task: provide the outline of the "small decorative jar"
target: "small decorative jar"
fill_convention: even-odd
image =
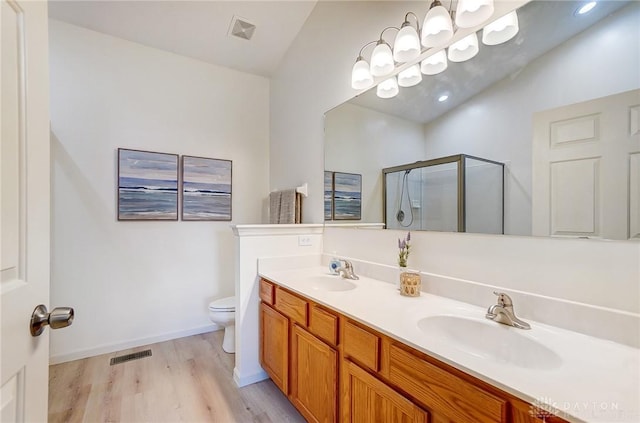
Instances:
[[[421,277],[420,272],[411,270],[405,270],[400,272],[400,294],[404,296],[416,297],[421,295]]]

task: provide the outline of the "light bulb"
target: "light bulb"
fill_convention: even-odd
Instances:
[[[453,26],[451,18],[447,10],[443,6],[439,5],[430,9],[425,17],[423,25],[421,41],[422,45],[426,47],[435,47],[443,45],[451,39],[453,35]]]
[[[393,57],[396,62],[401,63],[407,62],[415,59],[419,56],[421,51],[420,42],[416,29],[407,24],[403,26],[397,35],[394,44],[393,53]]]
[[[358,90],[364,89],[368,88],[372,86],[374,81],[372,76],[370,72],[369,65],[365,60],[360,57],[354,65],[352,69],[352,88]]]
[[[387,43],[383,41],[379,41],[379,43],[373,51],[371,59],[370,71],[373,76],[384,76],[390,74],[394,69],[394,62],[392,53],[391,49]]]
[[[444,71],[448,67],[447,57],[444,49],[443,49],[428,57],[421,62],[421,72],[426,75],[435,75]]]
[[[378,84],[376,93],[378,97],[385,99],[394,97],[398,94],[399,90],[397,82],[395,77],[392,77]]]
[[[519,30],[518,18],[515,10],[487,25],[483,30],[482,41],[485,45],[496,45],[501,44],[515,37]]]
[[[422,81],[422,76],[419,64],[416,64],[402,71],[398,75],[398,85],[402,87],[410,87],[416,85]]]
[[[453,62],[463,62],[470,59],[476,55],[479,50],[478,43],[478,39],[476,33],[471,33],[471,34],[451,45],[448,50],[448,59]]]
[[[459,0],[456,11],[455,20],[456,25],[461,28],[471,28],[479,25],[491,17],[494,11],[494,5],[493,0]]]

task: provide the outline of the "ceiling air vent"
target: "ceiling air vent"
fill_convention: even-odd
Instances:
[[[235,16],[232,19],[230,27],[229,34],[230,35],[247,40],[250,40],[255,32],[256,26],[245,19]]]

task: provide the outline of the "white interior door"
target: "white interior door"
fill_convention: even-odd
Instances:
[[[532,171],[533,235],[548,236],[577,236],[614,239],[640,238],[640,89],[626,92],[534,114],[533,165]]]
[[[0,340],[1,382],[0,404],[2,422],[47,422],[49,337],[48,330],[38,337],[32,337],[29,328],[30,316],[37,305],[49,303],[50,178],[48,50],[47,1],[0,0],[1,9],[0,104],[1,147],[0,158],[0,233],[1,243],[0,256],[1,336]]]

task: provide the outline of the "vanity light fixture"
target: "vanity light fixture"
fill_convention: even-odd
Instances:
[[[448,57],[449,61],[456,62],[463,62],[468,60],[474,57],[479,51],[478,43],[478,39],[476,33],[474,32],[454,43],[448,48]]]
[[[404,63],[415,59],[421,54],[421,45],[418,33],[420,29],[418,22],[418,17],[413,12],[409,12],[405,15],[405,19],[394,41],[393,56],[396,63]],[[417,29],[411,25],[408,19],[410,15],[414,17],[416,21],[416,25]]]
[[[445,48],[428,57],[421,62],[421,72],[426,75],[435,75],[440,73],[444,71],[448,66],[447,56]]]
[[[399,28],[393,27],[388,27],[383,29],[378,40],[369,42],[362,47],[359,53],[355,63],[352,69],[352,79],[351,84],[353,89],[359,90],[366,89],[372,86],[374,82],[374,77],[386,76],[393,72],[395,68],[395,63],[392,51],[390,46],[383,38],[385,31],[392,29],[400,30]],[[370,64],[364,59],[363,54],[365,48],[374,44],[376,45],[371,55]]]
[[[373,77],[371,74],[369,65],[360,55],[357,60],[352,69],[352,88],[358,90],[362,89],[366,89],[372,86],[374,82]]]
[[[576,12],[577,15],[581,15],[585,14],[589,12],[597,5],[597,1],[591,1],[578,8]]]
[[[453,28],[453,23],[449,11],[437,0],[435,0],[432,4],[425,17],[422,29],[421,40],[422,45],[427,48],[440,46],[445,44],[452,38],[454,33]]]
[[[393,71],[395,66],[390,45],[381,39],[376,46],[372,54],[371,60],[370,71],[373,76],[384,76],[389,74]]]
[[[376,41],[372,41],[364,45],[361,49],[359,53],[355,63],[352,69],[352,88],[357,90],[366,89],[372,86],[374,82],[373,77],[370,71],[370,66],[368,62],[364,59],[362,55],[365,48],[371,45],[376,43]]]
[[[397,81],[395,76],[385,80],[379,84],[378,83],[377,90],[377,96],[381,98],[386,99],[394,97],[398,94],[399,90]]]
[[[494,11],[494,4],[493,0],[459,0],[456,11],[455,20],[456,25],[461,28],[469,28],[477,26],[481,24],[491,17]]]
[[[387,27],[380,33],[380,38],[377,42],[372,54],[371,58],[370,71],[373,76],[386,76],[393,72],[395,65],[393,54],[390,45],[383,39],[384,32],[390,29],[400,30],[395,27]]]
[[[515,37],[519,30],[517,12],[513,11],[508,14],[496,20],[485,26],[483,30],[482,41],[484,45],[496,45],[501,44]]]
[[[438,46],[443,46],[451,40],[454,34],[452,12],[453,0],[450,4],[450,10],[446,9],[439,0],[433,1],[421,27],[419,17],[414,12],[407,12],[400,28],[391,26],[383,29],[378,40],[369,42],[362,47],[352,68],[352,77],[351,84],[353,89],[362,90],[369,88],[375,83],[375,77],[386,77],[392,74],[398,65],[416,60],[419,56],[430,48],[437,50]],[[478,35],[474,32],[459,40],[448,47],[435,52],[417,64],[399,72],[397,77],[388,78],[378,85],[377,93],[380,98],[391,98],[398,94],[398,86],[411,87],[421,82],[423,75],[436,75],[447,69],[448,61],[461,62],[471,59],[479,52]],[[469,28],[481,25],[494,14],[494,0],[458,0],[455,16],[455,22],[458,28]],[[482,41],[485,45],[494,45],[501,44],[515,37],[519,30],[517,12],[513,11],[486,25],[483,30]],[[392,48],[383,36],[388,29],[396,29],[397,33]],[[375,44],[369,63],[363,56],[364,48]],[[415,19],[415,28],[409,20],[410,15]]]
[[[420,64],[416,64],[402,71],[398,75],[398,85],[402,87],[410,87],[416,85],[422,81],[422,76]]]

